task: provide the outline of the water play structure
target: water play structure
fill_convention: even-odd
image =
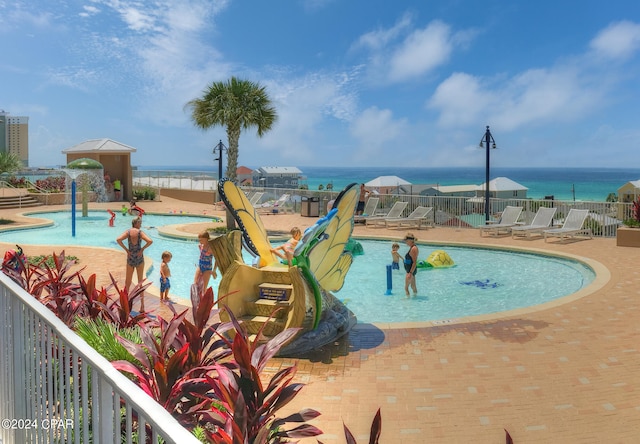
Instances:
[[[347,186],[339,195],[331,212],[306,229],[294,252],[297,265],[291,267],[280,263],[278,257],[271,252],[272,247],[257,210],[250,203],[245,194],[230,181],[223,178],[219,185],[219,194],[241,229],[209,241],[222,276],[217,294],[225,297],[220,304],[243,321],[250,334],[259,335],[258,340],[265,340],[288,328],[301,328],[293,340],[280,351],[281,355],[299,355],[330,342],[346,333],[356,322],[355,315],[330,292],[340,290],[353,259],[352,254],[345,249],[353,230],[353,217],[358,197],[358,191],[354,184]],[[242,243],[255,257],[254,264],[246,264],[241,255]],[[227,320],[228,316],[223,310],[220,318]]]
[[[70,187],[71,191],[70,195],[70,199],[72,214],[72,221],[71,226],[72,232],[72,236],[75,237],[76,225],[75,215],[77,183],[79,181],[80,185],[82,204],[82,216],[87,218],[88,212],[88,202],[89,200],[88,193],[91,189],[96,192],[98,202],[106,201],[106,192],[104,184],[104,173],[102,164],[95,160],[87,158],[81,158],[68,163],[66,167],[61,169],[66,173],[68,180],[71,180]],[[69,190],[69,184],[65,187]]]

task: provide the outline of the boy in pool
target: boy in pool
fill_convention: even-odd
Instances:
[[[127,208],[125,204],[123,204],[121,210],[122,215],[124,216],[128,214],[129,213],[129,209]]]
[[[172,254],[168,251],[164,251],[161,256],[162,260],[160,267],[160,298],[161,302],[170,302],[169,294],[169,290],[171,286],[170,281],[171,272],[170,271],[169,265],[168,265],[172,258]]]
[[[401,259],[401,256],[398,251],[399,251],[399,244],[394,242],[392,245],[391,251],[392,259],[392,269],[395,270],[400,270],[399,264]]]
[[[285,260],[286,260],[289,266],[292,266],[293,254],[296,247],[299,241],[302,236],[301,230],[297,227],[293,227],[290,231],[292,237],[284,244],[278,247],[270,249],[272,253]]]

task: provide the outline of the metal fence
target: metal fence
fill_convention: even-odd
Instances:
[[[0,274],[0,444],[81,443],[159,443],[199,443],[197,439],[158,404],[79,337],[38,301],[5,275]]]
[[[553,225],[561,225],[570,209],[589,209],[589,216],[584,226],[591,229],[595,237],[615,237],[618,226],[631,217],[632,204],[616,202],[573,201],[534,199],[490,199],[490,216],[495,222],[507,205],[523,207],[520,222],[527,224],[531,222],[538,208],[542,206],[557,208]],[[484,197],[430,196],[398,194],[379,194],[379,203],[375,215],[385,215],[396,201],[406,201],[408,204],[402,216],[407,216],[418,206],[433,207],[433,226],[464,228],[477,228],[485,224]],[[271,188],[248,188],[243,188],[248,193],[256,191],[264,192],[261,202],[273,200],[284,194],[289,194],[296,212],[300,212],[301,201],[313,197],[320,201],[320,216],[327,213],[327,204],[338,196],[339,190],[310,190]]]

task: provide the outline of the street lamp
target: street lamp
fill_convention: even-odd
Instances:
[[[218,160],[218,180],[219,182],[222,178],[222,155],[223,151],[228,151],[226,146],[223,144],[221,140],[220,140],[218,144],[213,148],[213,152],[214,156],[217,152],[218,153],[218,157],[213,160]]]
[[[486,131],[483,137],[480,142],[479,147],[482,148],[486,148],[486,167],[485,190],[485,224],[489,223],[490,215],[490,193],[489,189],[490,173],[490,149],[496,149],[496,144],[490,131],[489,126],[486,126]]]

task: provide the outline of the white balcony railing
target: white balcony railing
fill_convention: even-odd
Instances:
[[[184,428],[165,410],[131,381],[117,370],[38,301],[1,272],[0,275],[0,444],[79,443],[173,443],[187,444],[200,442]]]

